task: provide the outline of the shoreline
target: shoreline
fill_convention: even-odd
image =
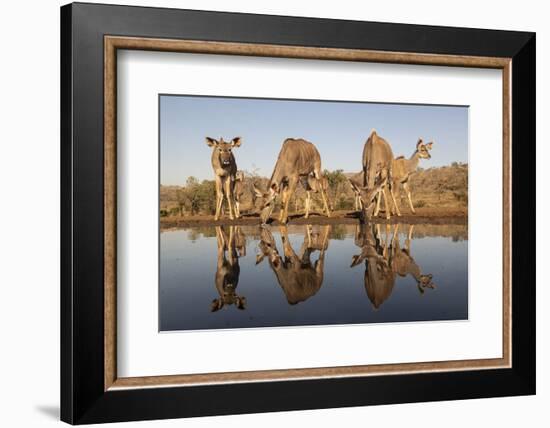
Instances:
[[[419,210],[417,214],[405,213],[400,216],[392,216],[388,221],[383,217],[372,218],[369,223],[380,224],[425,224],[444,225],[449,224],[464,225],[468,225],[468,216],[466,210]],[[239,219],[231,220],[225,217],[215,222],[213,216],[171,217],[165,217],[160,219],[160,229],[174,228],[207,227],[229,225],[260,225],[261,223],[258,214],[245,214]],[[304,218],[303,214],[297,214],[289,215],[287,225],[303,225],[308,224],[315,225],[338,224],[359,224],[358,212],[351,211],[349,212],[336,212],[329,218],[323,215],[316,213],[311,213],[308,219]],[[274,215],[267,224],[275,226],[280,225]]]

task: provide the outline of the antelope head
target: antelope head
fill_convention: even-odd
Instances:
[[[225,142],[222,137],[218,140],[208,137],[206,137],[206,144],[213,149],[217,153],[221,167],[226,167],[234,163],[234,158],[232,152],[232,148],[240,147],[241,143],[241,138],[237,137],[233,138],[230,142]]]
[[[235,179],[236,181],[240,181],[244,182],[245,176],[244,172],[242,171],[237,171],[235,175]]]
[[[430,159],[431,157],[430,153],[429,152],[432,148],[433,142],[427,143],[429,144],[424,144],[422,139],[419,139],[416,146],[416,153],[418,153],[419,157],[423,159]]]
[[[267,192],[264,192],[260,189],[254,184],[253,186],[255,195],[257,200],[261,201],[261,208],[260,217],[262,224],[266,224],[267,221],[273,210],[275,204],[275,200],[280,191],[279,187],[277,183],[271,183],[270,187],[269,187]]]
[[[432,281],[433,275],[431,274],[424,275],[424,274],[419,276],[417,280],[417,286],[419,291],[423,294],[427,288],[431,289],[435,289],[436,287],[434,283]]]
[[[221,309],[226,305],[234,305],[240,310],[246,309],[246,298],[243,296],[238,296],[235,292],[234,288],[228,288],[228,290],[224,292],[223,296],[219,298],[213,300],[210,306],[211,312],[216,312]]]
[[[362,187],[358,187],[351,182],[353,188],[358,192],[362,202],[363,208],[362,214],[363,220],[370,220],[375,206],[375,197],[381,190],[386,183],[387,180],[385,180],[378,184],[373,188]]]
[[[258,245],[259,253],[256,257],[256,265],[260,264],[266,256],[270,260],[274,267],[278,267],[281,263],[282,259],[276,247],[275,241],[270,231],[266,228],[262,227],[260,234],[260,240]]]

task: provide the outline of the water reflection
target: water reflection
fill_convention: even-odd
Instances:
[[[410,224],[406,239],[405,248],[400,248],[399,224],[394,225],[393,234],[390,240],[390,225],[385,226],[386,232],[383,237],[380,231],[381,226],[364,224],[357,227],[355,238],[355,245],[361,248],[361,253],[352,257],[351,267],[359,266],[364,260],[365,267],[364,284],[367,295],[373,306],[377,309],[389,298],[393,291],[396,280],[396,274],[404,278],[410,275],[415,279],[419,292],[424,293],[425,288],[434,289],[436,285],[432,283],[433,274],[422,274],[420,268],[411,255],[410,243],[414,226]]]
[[[216,228],[217,250],[217,267],[215,277],[215,285],[220,297],[212,301],[210,309],[213,312],[217,311],[227,305],[234,305],[241,310],[245,309],[246,305],[246,297],[237,295],[236,289],[238,285],[240,273],[239,258],[246,255],[246,238],[239,227],[229,226],[229,232],[222,226]]]
[[[159,321],[161,330],[175,330],[362,323],[400,321],[467,319],[468,308],[467,257],[467,227],[459,225],[337,225],[294,225],[275,227],[241,226],[224,226],[170,230],[161,232]]]
[[[275,240],[270,230],[266,227],[262,228],[260,241],[258,245],[260,252],[257,256],[256,264],[261,263],[266,257],[271,268],[275,275],[278,283],[282,289],[289,304],[293,305],[306,300],[318,292],[323,282],[323,276],[325,253],[328,248],[330,226],[322,226],[322,232],[313,233],[312,226],[308,224],[305,228],[304,238],[298,255],[293,249],[288,236],[288,230],[286,226],[279,226],[284,257],[281,257],[276,245]],[[318,259],[312,264],[311,257],[316,250],[320,251]]]

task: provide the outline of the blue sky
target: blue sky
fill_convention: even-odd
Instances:
[[[395,156],[402,155],[409,157],[414,151],[417,139],[421,137],[425,142],[434,141],[431,160],[421,160],[420,166],[425,168],[450,164],[454,161],[468,162],[468,108],[463,106],[448,106],[400,104],[360,103],[332,101],[312,101],[160,95],[160,164],[162,185],[182,185],[188,177],[193,175],[201,180],[214,178],[210,160],[212,149],[205,144],[205,137],[231,139],[237,136],[242,137],[242,146],[233,151],[239,169],[250,171],[255,170],[262,176],[270,177],[283,141],[287,138],[303,138],[315,144],[321,155],[323,169],[335,170],[342,169],[346,172],[361,171],[361,159],[363,146],[372,128],[390,143]]]

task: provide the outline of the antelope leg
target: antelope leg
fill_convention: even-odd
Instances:
[[[388,193],[386,187],[384,187],[383,190],[384,201],[385,213],[386,219],[389,219],[390,217],[390,211],[391,207],[390,206],[390,202],[388,197]]]
[[[284,223],[284,209],[287,198],[288,192],[288,185],[284,185],[284,186],[281,192],[281,204],[279,216],[279,222]]]
[[[395,195],[393,189],[394,185],[390,186],[390,193],[394,207],[395,207],[395,213],[398,215],[396,216],[401,216],[401,215],[398,204],[396,200]]]
[[[380,209],[381,191],[379,191],[376,195],[376,205],[375,210],[373,214],[374,217],[377,217],[379,213]]]
[[[216,182],[215,180],[216,190],[216,205],[215,222],[219,219],[223,201],[223,190],[220,176],[216,176]]]
[[[311,201],[311,192],[309,191],[306,192],[305,211],[305,217],[306,219],[309,218],[309,214]]]
[[[412,201],[411,194],[408,182],[404,182],[406,183],[403,183],[404,190],[405,190],[407,194],[410,207],[413,214],[416,214]]]
[[[224,183],[225,197],[227,201],[229,214],[230,219],[234,220],[234,214],[232,197],[231,186],[231,179],[227,176]]]
[[[324,207],[327,217],[331,218],[330,217],[330,211],[328,201],[328,197],[324,189],[325,188],[321,188],[321,194],[323,201]]]
[[[288,208],[289,202],[291,195],[295,192],[298,180],[295,178],[293,178],[289,180],[289,181],[283,208],[283,214],[281,219],[281,223],[286,223],[288,219]]]

